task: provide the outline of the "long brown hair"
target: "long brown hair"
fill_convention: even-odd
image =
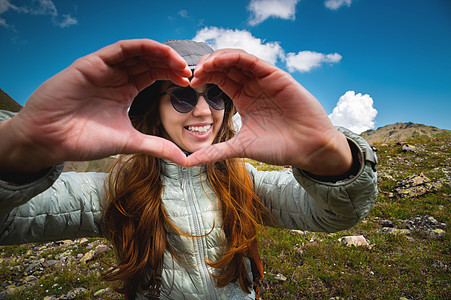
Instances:
[[[162,200],[161,162],[159,158],[141,154],[122,156],[115,163],[108,182],[109,193],[107,205],[103,215],[103,228],[113,245],[117,256],[118,264],[103,274],[105,280],[117,282],[116,290],[121,293],[133,295],[146,275],[150,275],[151,280],[155,278],[162,263],[163,253],[166,248],[177,258],[166,238],[165,224],[180,235],[187,235],[174,226],[166,213]],[[249,278],[244,258],[249,256],[249,246],[256,241],[256,229],[262,222],[263,207],[253,191],[251,180],[244,166],[244,159],[228,159],[206,165],[207,178],[218,197],[221,208],[223,222],[222,227],[225,233],[227,243],[219,261],[206,261],[210,266],[220,269],[219,275],[215,275],[219,288],[238,280],[243,291],[248,292],[252,284]],[[144,133],[161,136],[161,132],[158,109],[157,93],[161,86],[157,83],[141,93],[140,97],[147,97],[148,104],[145,115],[133,117],[132,122],[136,129]],[[232,138],[235,134],[232,116],[235,110],[230,100],[226,106],[222,125],[214,143],[224,142]]]

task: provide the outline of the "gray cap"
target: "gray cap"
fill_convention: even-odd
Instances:
[[[189,68],[194,69],[202,56],[212,53],[213,49],[206,44],[202,42],[198,42],[190,40],[170,40],[163,43],[169,46],[176,50],[178,54],[182,56],[188,64]]]
[[[202,42],[198,42],[190,40],[170,40],[163,43],[173,48],[186,61],[190,69],[194,69],[202,56],[212,53],[214,50],[206,44]],[[136,96],[130,108],[129,113],[130,116],[136,116],[141,115],[145,113],[148,107],[152,102],[160,93],[159,86],[155,84],[153,84],[142,91]]]

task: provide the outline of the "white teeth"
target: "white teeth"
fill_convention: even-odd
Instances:
[[[211,125],[207,125],[203,126],[188,126],[187,129],[192,132],[198,134],[205,134],[211,127]]]

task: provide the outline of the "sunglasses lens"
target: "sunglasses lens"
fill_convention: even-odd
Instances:
[[[190,111],[196,106],[197,102],[197,96],[196,92],[192,89],[188,88],[180,88],[172,91],[170,94],[171,103],[176,110],[181,113],[186,113]]]
[[[194,109],[197,104],[198,100],[198,93],[193,89],[189,87],[185,88],[177,88],[170,91],[167,93],[170,95],[171,103],[175,110],[181,113],[187,113]],[[225,107],[225,102],[228,97],[218,86],[212,86],[206,89],[205,96],[206,100],[211,107],[216,110],[223,110]]]
[[[227,97],[218,86],[212,86],[207,90],[206,95],[207,100],[210,106],[216,110],[221,110],[225,108],[225,100],[224,102],[225,97]]]

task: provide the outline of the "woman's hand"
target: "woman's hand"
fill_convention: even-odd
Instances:
[[[345,136],[334,128],[320,103],[305,89],[287,73],[264,61],[241,50],[223,49],[202,58],[195,71],[190,86],[197,87],[207,83],[215,83],[232,98],[242,120],[242,126],[237,136],[228,142],[217,144],[194,153],[188,159],[188,165],[211,162],[230,157],[247,157],[272,164],[288,164],[311,172],[317,175],[340,175],[346,173],[352,165],[352,156]]]
[[[137,93],[157,80],[170,80],[178,85],[186,86],[190,83],[188,79],[192,74],[185,61],[170,47],[151,40],[129,40],[116,43],[77,60],[69,67],[48,80],[34,92],[18,115],[0,125],[0,137],[2,141],[0,148],[0,171],[25,172],[33,172],[66,160],[92,160],[120,153],[146,153],[171,160],[185,166],[187,158],[175,144],[162,138],[141,134],[133,128],[128,117],[128,109]]]

